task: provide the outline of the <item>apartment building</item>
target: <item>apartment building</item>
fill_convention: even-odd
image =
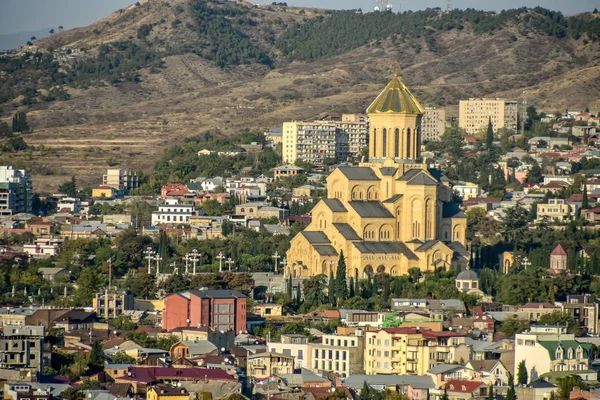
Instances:
[[[365,373],[370,374],[408,374],[425,375],[427,371],[438,364],[458,362],[462,359],[467,361],[471,355],[471,345],[467,344],[466,336],[449,331],[443,332],[413,328],[404,328],[388,328],[377,331],[365,333]]]
[[[341,334],[343,331],[338,328],[339,334],[326,334],[321,337],[321,343],[312,344],[312,364],[309,369],[317,373],[334,373],[343,377],[347,377],[353,374],[359,374],[364,372],[364,342],[365,338],[361,329],[351,330],[352,334]]]
[[[0,166],[0,217],[6,217],[20,213],[30,213],[32,210],[33,189],[28,170],[20,170],[16,169],[12,166]]]
[[[490,120],[493,126],[494,132],[501,128],[505,128],[515,130],[517,129],[517,119],[518,111],[517,102],[504,99],[472,98],[468,100],[461,100],[459,103],[459,127],[463,129],[470,135],[475,135],[483,129],[486,129]]]
[[[165,307],[163,311],[163,329],[170,331],[177,328],[190,327],[208,327],[220,330],[234,330],[237,334],[246,330],[246,296],[237,290],[189,290],[170,295],[165,298]]]
[[[529,331],[515,335],[515,347],[514,368],[517,372],[519,362],[524,361],[528,374],[529,382],[533,382],[545,373],[551,372],[574,371],[588,371],[590,363],[590,358],[593,357],[591,344],[580,342],[576,339],[574,334],[568,334],[566,326],[540,326],[532,325]]]
[[[296,368],[311,368],[311,364],[312,346],[309,342],[307,336],[299,334],[282,334],[279,342],[267,342],[267,349],[269,352],[282,354],[294,357]]]
[[[34,382],[39,378],[43,365],[43,348],[45,329],[43,326],[26,325],[4,325],[3,334],[0,338],[0,380],[23,381]]]
[[[548,218],[553,221],[560,222],[572,221],[577,218],[577,204],[573,203],[568,203],[563,199],[549,199],[547,204],[537,204],[537,219],[541,220],[544,218]]]
[[[93,309],[98,315],[106,320],[118,317],[123,314],[123,311],[134,310],[134,297],[132,293],[124,290],[118,290],[110,289],[112,290],[98,292],[92,302]]]
[[[294,358],[291,356],[270,352],[264,352],[251,355],[248,356],[247,361],[247,366],[248,376],[257,380],[268,378],[274,375],[285,374],[292,374],[294,370]]]
[[[107,173],[103,177],[103,185],[110,186],[118,190],[123,190],[128,191],[137,188],[139,185],[139,178],[136,171],[127,169],[107,169]]]
[[[583,328],[586,333],[591,334],[596,334],[600,333],[599,304],[594,296],[587,294],[583,294],[581,295],[568,295],[565,302],[556,302],[555,304],[560,307],[563,312],[569,313],[578,325]]]
[[[152,212],[152,225],[175,223],[184,224],[188,224],[191,217],[194,213],[194,206],[189,204],[180,204],[179,199],[167,199],[164,204],[159,205],[158,211]]]
[[[345,160],[350,156],[359,154],[361,150],[367,146],[368,132],[368,123],[360,120],[347,120],[337,121],[332,120],[303,122],[298,121],[284,122],[282,130],[282,156],[284,162],[292,164],[299,160],[319,165],[324,163],[326,159],[332,159],[340,161]]]
[[[478,198],[481,192],[479,185],[475,183],[467,182],[459,182],[451,188],[460,195],[463,200],[469,200],[473,198]]]
[[[444,134],[446,126],[446,114],[444,109],[442,109],[427,107],[421,121],[421,127],[422,139],[425,141],[439,141],[441,136]]]

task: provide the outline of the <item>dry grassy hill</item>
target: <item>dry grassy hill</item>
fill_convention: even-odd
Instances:
[[[22,154],[3,154],[2,161],[25,165],[32,170],[36,189],[50,191],[74,174],[85,184],[96,184],[113,156],[117,166],[150,171],[165,147],[210,128],[216,128],[225,133],[233,133],[244,128],[266,128],[291,119],[306,119],[327,111],[358,112],[363,110],[390,77],[393,62],[400,62],[402,77],[424,104],[442,106],[456,110],[458,99],[478,96],[518,98],[527,89],[530,103],[546,111],[588,107],[600,111],[600,45],[599,41],[545,36],[509,24],[493,34],[475,34],[469,25],[436,34],[435,48],[431,52],[423,38],[381,39],[339,55],[310,62],[293,61],[283,58],[274,42],[287,27],[306,18],[327,17],[325,11],[280,7],[257,9],[245,2],[226,6],[249,10],[246,15],[257,24],[244,22],[239,29],[273,61],[273,68],[257,63],[220,68],[201,51],[185,52],[185,46],[197,46],[198,28],[188,0],[151,0],[146,4],[119,11],[88,27],[67,31],[36,43],[43,48],[77,47],[85,49],[85,57],[97,57],[102,45],[127,40],[160,55],[164,63],[161,69],[141,68],[138,82],[120,81],[116,84],[105,80],[81,87],[65,86],[71,96],[70,100],[19,106],[20,97],[0,105],[0,117],[9,118],[16,109],[26,110],[35,132],[25,137],[27,143],[46,150]],[[145,25],[153,25],[148,35],[140,38],[137,33]]]

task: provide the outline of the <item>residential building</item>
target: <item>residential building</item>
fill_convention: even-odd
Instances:
[[[283,162],[292,164],[299,160],[319,165],[324,163],[326,159],[344,161],[350,156],[358,155],[362,149],[367,147],[368,123],[364,121],[347,119],[342,121],[324,120],[305,122],[292,121],[283,123],[282,146]]]
[[[33,188],[28,171],[23,169],[19,170],[12,166],[0,166],[0,217],[5,217],[21,213],[32,213]]]
[[[421,162],[421,137],[419,128],[424,109],[396,75],[369,107],[370,129],[369,162],[354,166],[340,166],[327,177],[327,198],[320,201],[311,211],[312,223],[291,240],[291,247],[287,254],[287,273],[291,276],[312,276],[330,273],[331,265],[337,264],[340,249],[347,257],[347,276],[357,278],[385,272],[393,276],[406,274],[409,268],[418,268],[423,271],[441,267],[449,268],[464,257],[455,251],[465,245],[466,217],[452,199],[452,192],[445,177],[427,169],[427,165]],[[455,248],[448,247],[447,242],[457,242]]]
[[[580,295],[567,295],[566,301],[562,302],[556,302],[555,304],[561,308],[561,311],[568,313],[581,328],[588,334],[596,334],[600,333],[600,323],[599,304],[596,300],[595,296],[588,294],[584,294]]]
[[[257,202],[248,203],[237,205],[235,207],[235,215],[245,216],[249,218],[262,219],[266,219],[274,217],[278,219],[282,219],[289,215],[289,210],[277,207],[272,207],[269,203]]]
[[[296,166],[288,164],[289,165],[284,165],[273,168],[274,174],[274,180],[278,180],[279,178],[286,177],[293,177],[293,176],[305,174],[305,169]]]
[[[435,381],[429,376],[397,375],[393,374],[385,375],[373,375],[355,374],[346,378],[343,382],[343,386],[351,389],[359,393],[366,382],[369,387],[381,391],[386,390],[394,391],[399,390],[400,394],[405,394],[409,400],[422,400],[431,398],[429,393],[436,388]]]
[[[42,258],[51,257],[57,255],[59,251],[60,246],[64,243],[64,239],[60,238],[48,239],[50,238],[41,238],[36,240],[31,244],[23,244],[23,250],[33,258]]]
[[[303,368],[312,369],[312,347],[307,336],[299,334],[281,334],[280,342],[267,342],[267,351],[294,357],[294,364],[296,368]]]
[[[524,361],[528,374],[529,382],[535,381],[544,374],[551,372],[574,371],[574,373],[587,371],[590,365],[591,351],[591,345],[577,341],[574,334],[568,334],[566,326],[538,326],[532,325],[529,331],[515,335],[515,358],[514,371],[518,370],[518,364]]]
[[[433,108],[431,107],[426,107],[422,118],[421,125],[422,139],[425,141],[439,141],[441,136],[444,134],[446,126],[446,114],[444,109]]]
[[[445,332],[437,332],[429,330],[423,330],[416,328],[403,327],[399,328],[386,328],[378,331],[365,333],[365,373],[370,374],[406,374],[425,375],[428,370],[438,364],[451,363],[469,359],[471,354],[471,346],[467,342],[465,335],[449,331]]]
[[[190,396],[189,392],[183,387],[179,387],[171,385],[164,384],[160,384],[147,389],[146,396],[146,400],[188,400]]]
[[[162,323],[165,330],[170,331],[176,328],[185,327],[208,327],[220,330],[228,330],[232,329],[237,333],[246,331],[246,304],[247,296],[235,290],[189,290],[166,296]]]
[[[538,321],[541,316],[555,312],[560,310],[560,307],[550,303],[543,303],[529,302],[525,304],[518,306],[517,310],[527,315],[530,321]]]
[[[79,198],[71,197],[63,197],[58,201],[57,205],[57,209],[60,211],[67,211],[71,213],[76,213],[80,212],[81,208],[81,201]]]
[[[595,207],[595,208],[584,210],[582,212],[582,216],[583,218],[591,223],[595,224],[599,222],[600,222],[600,207]]]
[[[282,308],[283,308],[281,304],[271,303],[263,303],[261,304],[255,304],[254,309],[254,313],[259,316],[268,318],[271,317],[282,317]]]
[[[92,197],[98,199],[112,199],[118,196],[119,190],[116,188],[112,186],[104,185],[100,185],[92,189]]]
[[[66,277],[69,273],[66,269],[58,267],[43,267],[38,269],[38,273],[41,274],[44,279],[48,281],[54,281],[62,277]]]
[[[479,399],[483,400],[487,398],[490,387],[481,381],[454,380],[450,380],[444,384],[442,389],[444,389],[447,395],[449,400]]]
[[[282,143],[283,130],[280,128],[270,128],[268,131],[264,132],[265,139],[270,142],[274,144]]]
[[[349,331],[353,334],[347,334],[338,328],[338,334],[326,334],[321,337],[321,343],[316,343],[312,345],[311,365],[306,367],[317,373],[334,373],[342,377],[346,377],[352,374],[364,373],[364,342],[365,338],[361,329],[354,329]]]
[[[479,197],[481,191],[479,185],[474,183],[466,182],[460,182],[455,185],[451,188],[461,196],[463,200],[468,200]]]
[[[124,311],[133,310],[135,309],[134,304],[134,295],[126,290],[119,290],[111,289],[96,293],[95,297],[92,301],[92,305],[94,310],[98,315],[106,320],[118,317],[123,314]]]
[[[563,199],[554,198],[556,199],[549,199],[547,204],[537,204],[537,216],[538,220],[542,220],[544,218],[548,218],[552,221],[561,222],[571,221],[577,218],[577,205],[568,203]]]
[[[491,385],[496,387],[503,386],[508,386],[510,373],[500,360],[470,360],[464,367],[474,370],[487,385]]]
[[[139,186],[139,178],[136,171],[127,169],[107,169],[107,173],[103,177],[103,185],[111,186],[119,191],[123,190],[127,191],[135,189]]]
[[[152,225],[165,224],[188,224],[194,212],[194,206],[189,204],[180,204],[179,200],[175,199],[167,199],[164,204],[159,205],[158,211],[152,212]]]
[[[3,329],[3,334],[0,338],[0,380],[9,381],[37,381],[41,373],[43,365],[43,347],[45,332],[45,328],[41,326],[25,325],[21,326],[11,325],[5,325]]]
[[[26,383],[7,383],[4,387],[4,400],[52,400],[52,396],[50,390],[45,390],[38,388],[33,387]]]
[[[498,129],[505,128],[515,130],[517,129],[517,117],[518,113],[517,106],[517,102],[503,99],[472,98],[468,100],[461,100],[459,103],[459,127],[463,129],[470,135],[474,135],[487,128],[490,119],[495,133]]]
[[[275,375],[284,374],[292,374],[294,370],[294,357],[287,355],[270,352],[264,352],[247,356],[247,372],[248,376],[257,380],[264,379]]]

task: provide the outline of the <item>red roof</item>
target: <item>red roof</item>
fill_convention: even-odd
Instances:
[[[478,389],[485,383],[479,382],[463,380],[450,380],[446,382],[445,386],[447,390],[452,392],[471,393]]]
[[[399,327],[395,328],[385,328],[381,330],[391,334],[418,334],[419,332],[416,328],[406,327]]]
[[[547,184],[542,186],[544,188],[559,188],[568,187],[569,185],[569,183],[564,181],[552,181]]]
[[[552,251],[551,255],[554,255],[567,256],[567,254],[566,252],[560,244],[555,247],[556,248]]]
[[[583,210],[584,213],[591,213],[595,214],[600,213],[600,207],[598,207],[591,209]]]
[[[518,307],[519,310],[524,309],[555,309],[560,308],[550,303],[542,303],[530,302]]]
[[[582,202],[583,200],[583,194],[572,194],[567,200],[567,202]]]
[[[218,369],[194,368],[186,368],[146,367],[131,367],[129,371],[131,375],[128,377],[120,378],[137,382],[151,383],[160,380],[170,379],[185,380],[221,380],[236,381],[236,378],[228,374],[224,370]]]

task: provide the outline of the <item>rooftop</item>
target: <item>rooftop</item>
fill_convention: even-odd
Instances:
[[[386,113],[424,114],[425,110],[422,106],[396,74],[393,78],[379,95],[367,109],[367,113],[371,114]]]

